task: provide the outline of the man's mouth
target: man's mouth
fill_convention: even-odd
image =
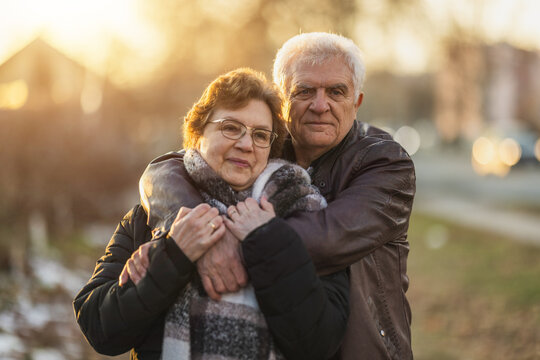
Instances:
[[[308,121],[310,122],[306,122],[304,123],[305,127],[306,125],[315,129],[320,128],[325,128],[329,126],[332,126],[332,124],[328,122],[318,121]]]

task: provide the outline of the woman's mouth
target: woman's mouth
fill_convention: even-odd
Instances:
[[[239,167],[246,168],[250,166],[249,162],[245,160],[237,158],[229,158],[228,161],[229,161],[234,164],[234,165]]]

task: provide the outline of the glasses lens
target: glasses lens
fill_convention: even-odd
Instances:
[[[222,122],[221,126],[221,130],[224,136],[229,138],[232,139],[238,139],[244,134],[243,127],[240,123],[232,120],[226,120]]]
[[[272,138],[272,132],[271,132],[267,130],[258,129],[254,129],[252,135],[253,140],[255,144],[256,145],[262,147],[266,147],[270,146]]]

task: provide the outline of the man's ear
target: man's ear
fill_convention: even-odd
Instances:
[[[361,105],[363,100],[364,94],[365,93],[361,92],[358,97],[356,101],[355,106],[356,110],[358,110],[358,109]]]

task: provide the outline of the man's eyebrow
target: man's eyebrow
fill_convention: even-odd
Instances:
[[[341,90],[345,92],[348,92],[349,88],[346,84],[342,83],[338,83],[336,84],[330,85],[325,88],[328,89],[337,89]]]
[[[307,84],[303,83],[293,84],[293,89],[310,89],[315,87],[312,85]]]

